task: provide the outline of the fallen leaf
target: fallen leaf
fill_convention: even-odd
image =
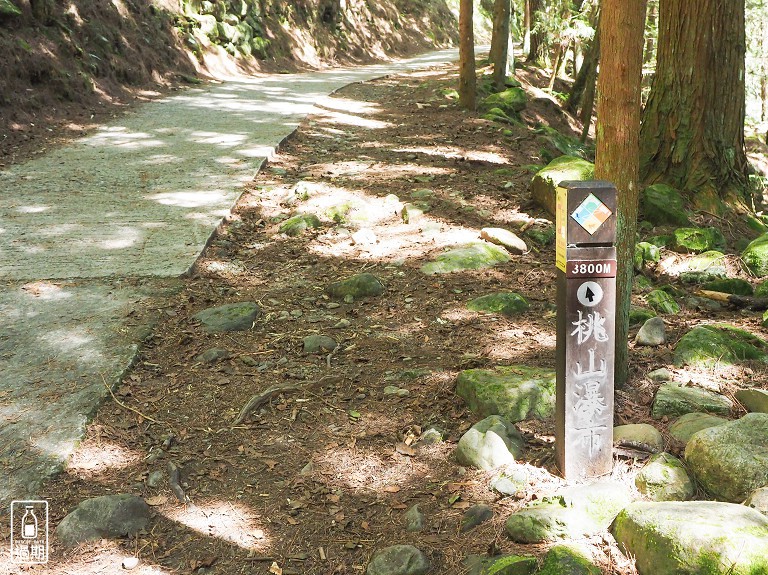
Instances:
[[[274,460],[268,459],[266,459],[262,461],[264,464],[268,466],[269,470],[272,470],[278,463],[279,462]]]
[[[149,497],[145,499],[145,503],[150,506],[158,506],[164,504],[168,501],[168,495],[160,494],[155,496]]]
[[[400,510],[408,508],[407,507],[407,505],[400,503],[396,503],[391,505],[391,508],[396,510]]]
[[[472,504],[469,502],[463,501],[459,501],[455,503],[452,506],[453,509],[465,509],[470,508]]]
[[[299,521],[294,518],[289,516],[288,518],[287,516],[287,522],[291,525],[295,525],[299,524]]]
[[[340,501],[340,497],[339,495],[331,494],[326,495],[326,499],[330,502],[334,503],[338,503]]]
[[[368,522],[367,521],[363,521],[362,523],[361,521],[361,528],[366,531],[368,531],[370,527]]]
[[[416,453],[415,449],[404,443],[401,442],[396,444],[396,451],[401,454],[413,457]]]
[[[388,485],[383,488],[383,491],[389,493],[396,493],[400,491],[402,489],[398,486],[394,485]]]
[[[283,571],[283,569],[279,566],[277,562],[273,562],[269,569],[269,572],[275,575],[282,575]]]

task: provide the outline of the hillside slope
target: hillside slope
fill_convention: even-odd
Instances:
[[[76,136],[115,112],[115,106],[127,104],[138,98],[150,98],[175,84],[240,72],[275,72],[367,61],[450,44],[455,40],[456,19],[444,0],[378,0],[300,0],[289,3],[273,0],[93,0],[0,0],[0,119],[0,167],[43,149],[45,141]]]

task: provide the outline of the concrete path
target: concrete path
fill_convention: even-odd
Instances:
[[[0,173],[0,514],[12,500],[37,496],[42,482],[60,469],[83,434],[88,419],[134,359],[139,341],[151,326],[137,324],[131,312],[161,302],[182,285],[177,278],[190,269],[222,218],[228,214],[243,189],[278,146],[318,104],[334,108],[337,113],[355,113],[338,107],[344,101],[328,99],[329,94],[351,83],[455,60],[458,52],[450,49],[388,64],[313,73],[240,79],[182,93],[145,106],[66,147]]]

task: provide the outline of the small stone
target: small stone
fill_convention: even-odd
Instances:
[[[473,311],[477,311],[493,313],[501,313],[509,317],[515,316],[528,310],[529,304],[524,297],[519,294],[512,292],[502,292],[481,296],[472,300],[467,304],[467,308]]]
[[[673,377],[672,373],[666,368],[662,368],[649,372],[646,377],[651,381],[656,382],[665,382],[672,381]]]
[[[385,396],[388,395],[394,395],[400,397],[406,397],[410,395],[410,391],[407,389],[401,388],[393,385],[389,385],[384,388],[383,392]]]
[[[647,320],[640,329],[636,337],[635,342],[637,345],[646,346],[659,346],[666,343],[665,323],[663,319],[659,317],[654,317]]]
[[[430,567],[430,562],[424,553],[414,546],[408,545],[395,545],[381,550],[374,554],[366,570],[366,575],[425,575],[428,571]]]
[[[424,525],[424,515],[420,512],[418,504],[414,504],[405,514],[406,532],[419,532],[423,531]]]
[[[325,353],[335,350],[338,345],[334,339],[327,336],[317,335],[311,335],[303,338],[303,352],[308,354]]]
[[[527,488],[529,481],[529,474],[525,467],[521,465],[511,465],[506,467],[502,473],[492,479],[489,485],[491,489],[505,496],[514,496]]]
[[[378,296],[384,293],[385,288],[381,280],[372,274],[368,273],[363,273],[351,277],[345,280],[329,284],[324,291],[333,298],[342,299],[347,302],[347,297],[351,297],[353,302],[355,298]]]
[[[481,238],[494,244],[499,245],[507,249],[510,253],[518,255],[527,252],[528,248],[525,242],[512,232],[501,228],[482,228],[480,235]]]
[[[376,234],[372,230],[368,229],[362,229],[352,234],[352,239],[356,244],[367,245],[375,244],[378,240]]]
[[[337,323],[333,325],[333,329],[341,329],[348,328],[351,324],[350,320],[344,319],[340,319]]]
[[[240,361],[245,365],[249,367],[256,367],[260,364],[259,363],[256,359],[250,356],[244,355],[240,357]]]
[[[490,506],[483,504],[478,504],[467,509],[462,518],[460,532],[464,533],[487,521],[493,517],[493,511]]]
[[[153,489],[158,487],[163,479],[164,478],[164,474],[162,470],[155,470],[150,473],[147,478],[146,482],[148,487]]]
[[[211,364],[230,357],[230,352],[226,350],[219,348],[210,348],[194,358],[198,362]]]
[[[440,443],[442,442],[444,438],[442,432],[434,427],[430,427],[422,433],[419,439],[419,443],[426,445],[430,445]]]
[[[131,570],[135,568],[139,565],[139,559],[136,557],[125,557],[122,562],[122,568],[126,570]]]
[[[279,228],[279,232],[294,237],[298,236],[308,229],[313,228],[318,228],[322,225],[319,219],[315,214],[299,214],[290,218],[281,224]]]
[[[475,424],[460,438],[455,452],[457,461],[462,465],[471,466],[481,469],[487,470],[514,463],[516,458],[521,456],[524,441],[522,435],[511,423],[496,415],[492,415]]]
[[[242,331],[250,330],[261,311],[259,307],[255,302],[240,302],[206,309],[194,315],[194,318],[202,323],[203,327],[206,332],[219,332]]]

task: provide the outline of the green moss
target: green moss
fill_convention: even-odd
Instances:
[[[742,253],[742,259],[747,267],[758,277],[763,277],[768,275],[768,233],[766,233],[751,242]]]
[[[671,295],[660,289],[652,291],[646,295],[646,300],[649,306],[659,313],[666,314],[676,314],[680,312],[680,307]]]
[[[748,332],[734,327],[722,324],[697,326],[681,338],[675,350],[675,364],[680,365],[697,365],[710,368],[715,368],[719,365],[734,365],[746,360],[755,360],[768,362],[768,343]]]
[[[670,224],[677,225],[686,225],[690,223],[684,206],[683,199],[679,192],[670,186],[663,184],[655,184],[646,188],[641,194],[640,203],[641,210],[645,219],[656,225]]]
[[[725,293],[747,296],[753,295],[753,289],[751,284],[744,280],[737,278],[725,278],[707,282],[702,285],[703,289]]]
[[[467,305],[469,310],[493,313],[501,313],[508,316],[514,316],[529,309],[529,303],[519,294],[512,292],[504,292],[500,293],[488,294],[471,300]]]
[[[674,231],[674,237],[673,250],[684,253],[699,253],[714,250],[720,250],[726,248],[726,242],[724,237],[718,229],[710,227],[711,228],[679,228]]]

